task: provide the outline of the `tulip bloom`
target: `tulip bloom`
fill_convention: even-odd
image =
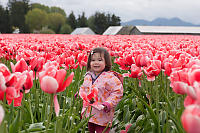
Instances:
[[[133,64],[131,66],[131,75],[130,73],[129,77],[134,78],[140,78],[141,77],[143,73],[141,68],[136,66],[137,65]]]
[[[25,60],[22,58],[22,59],[18,61],[15,65],[11,62],[10,63],[12,71],[13,72],[22,72],[28,70],[28,66]]]
[[[88,94],[87,93],[83,91],[79,92],[80,97],[83,99],[83,106],[92,106],[99,110],[101,110],[105,107],[103,105],[99,105],[98,102],[98,88],[97,88],[93,86],[90,90],[92,91]]]
[[[56,93],[61,92],[65,90],[67,86],[69,86],[73,79],[74,73],[72,72],[69,77],[65,80],[64,81],[66,74],[66,70],[62,69],[58,70],[54,67],[50,67],[45,70],[47,71],[40,72],[39,76],[39,80],[41,85],[41,89],[45,92],[51,94],[55,94],[54,97],[54,104],[56,116],[60,115],[59,114],[59,108],[60,108],[58,103]]]
[[[148,67],[144,67],[144,71],[147,76],[147,80],[150,81],[154,81],[155,80],[155,76],[158,76],[161,70],[161,61],[159,60],[151,60],[147,66]]]
[[[91,90],[91,91],[87,96],[86,92],[83,92],[83,91],[79,93],[81,98],[83,99],[84,105],[85,106],[95,104],[97,104],[98,100],[98,89],[95,87],[94,86]]]
[[[191,106],[187,106],[183,113],[181,117],[181,120],[183,127],[187,133],[199,133],[200,131],[199,124],[200,126],[200,106],[198,105],[189,105]]]

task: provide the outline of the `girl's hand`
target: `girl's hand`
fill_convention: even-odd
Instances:
[[[92,105],[93,107],[99,110],[99,111],[104,109],[104,106],[102,105],[96,104],[98,105]]]
[[[110,104],[106,102],[104,103],[103,104],[104,108],[103,109],[106,113],[110,112],[111,108]]]

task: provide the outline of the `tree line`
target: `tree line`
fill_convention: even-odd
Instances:
[[[59,7],[55,6],[51,7],[37,3],[30,4],[29,0],[9,0],[6,7],[3,7],[0,2],[0,32],[3,33],[12,33],[15,29],[19,29],[20,33],[41,33],[64,34],[68,34],[72,32],[75,28],[84,27],[89,27],[97,34],[101,34],[110,26],[119,26],[121,23],[120,17],[119,17],[114,14],[107,13],[103,12],[95,12],[94,14],[87,18],[84,12],[76,17],[73,11],[71,11],[68,16],[64,10]]]

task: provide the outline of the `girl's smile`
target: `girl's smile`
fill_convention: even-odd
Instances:
[[[90,64],[91,68],[91,69],[95,74],[96,75],[100,74],[105,68],[105,63],[104,54],[98,53],[94,53],[92,56]]]

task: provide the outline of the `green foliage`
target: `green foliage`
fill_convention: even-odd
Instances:
[[[46,13],[50,13],[50,8],[47,6],[37,3],[33,3],[32,5],[31,3],[31,8],[32,10],[36,8],[37,8],[46,12]]]
[[[60,34],[70,34],[72,31],[72,29],[70,25],[66,24],[62,25],[62,26],[60,30]]]
[[[43,29],[39,31],[39,33],[44,34],[54,34],[56,33],[52,30],[47,28],[41,28]]]
[[[62,14],[58,13],[49,13],[48,16],[48,24],[49,28],[53,29],[55,33],[59,33],[60,30],[63,24],[64,26],[65,22],[65,18]]]
[[[40,29],[48,24],[48,17],[46,12],[37,8],[36,8],[32,10],[31,10],[27,13],[25,17],[26,19],[26,23],[29,27],[31,31],[36,30],[40,30]]]
[[[11,33],[12,31],[12,29],[10,19],[9,10],[6,8],[5,10],[0,4],[0,32],[3,33]]]
[[[66,14],[64,10],[59,7],[52,6],[54,7],[50,7],[50,13],[59,13],[63,15],[65,18],[66,16]]]

